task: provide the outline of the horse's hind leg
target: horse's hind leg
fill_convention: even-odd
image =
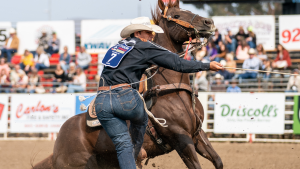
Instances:
[[[170,143],[172,147],[174,147],[177,152],[182,159],[186,166],[190,169],[201,169],[200,163],[199,163],[192,138],[186,134],[177,134],[174,142]]]
[[[195,143],[196,149],[196,150],[200,155],[209,160],[214,164],[215,168],[219,169],[223,169],[223,165],[222,161],[220,157],[216,152],[209,141],[207,137],[205,132],[202,129],[201,131],[196,137],[197,139],[195,140],[196,144]]]
[[[37,164],[33,166],[33,169],[53,169],[53,163],[52,159],[53,155],[52,153],[51,155],[42,161]]]

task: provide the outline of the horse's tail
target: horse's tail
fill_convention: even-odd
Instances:
[[[37,164],[33,166],[33,163],[35,158],[37,154],[31,159],[31,163],[30,161],[32,169],[53,169],[53,162],[52,160],[53,154],[52,154],[48,157],[42,161]]]

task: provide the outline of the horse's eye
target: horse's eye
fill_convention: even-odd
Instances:
[[[175,15],[174,18],[178,19],[180,16],[181,15]]]

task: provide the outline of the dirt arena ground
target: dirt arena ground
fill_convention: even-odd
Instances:
[[[300,144],[276,143],[251,143],[253,144],[245,143],[213,143],[214,147],[221,157],[223,161],[225,169],[296,169],[300,169]],[[53,141],[0,141],[0,169],[30,169],[30,159],[34,154],[38,153],[35,160],[35,163],[43,159],[51,154],[54,143]],[[144,169],[177,169],[186,168],[180,158],[175,151],[170,153],[150,160],[148,165]],[[199,160],[203,169],[214,169],[213,165],[207,160],[199,156]]]

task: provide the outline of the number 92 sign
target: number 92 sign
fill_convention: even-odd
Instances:
[[[297,21],[300,21],[300,15],[287,15],[285,16],[279,16],[279,42],[288,50],[300,50],[300,22]]]

